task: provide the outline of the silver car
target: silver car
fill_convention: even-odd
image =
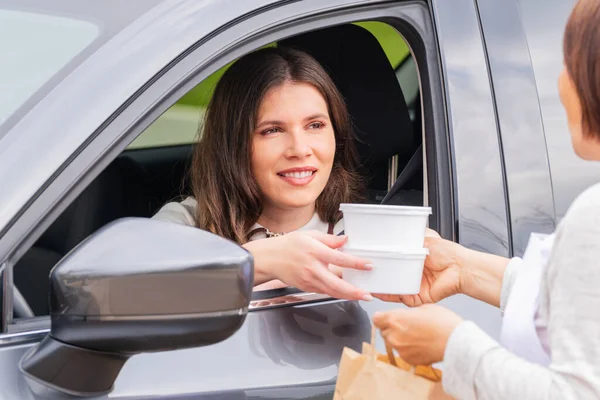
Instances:
[[[345,98],[359,134],[361,158],[370,178],[368,201],[375,203],[428,205],[434,210],[428,224],[443,236],[473,248],[508,257],[522,255],[530,232],[552,232],[572,199],[595,179],[599,171],[574,157],[555,83],[562,65],[561,34],[574,1],[560,0],[301,0],[53,0],[0,0],[0,399],[61,399],[76,396],[123,399],[332,399],[342,348],[359,348],[369,337],[373,312],[400,306],[382,302],[349,302],[291,288],[253,292],[253,258],[237,245],[201,230],[149,219],[162,204],[188,191],[185,173],[210,89],[225,67],[243,54],[267,45],[294,45],[308,51],[326,67]],[[495,337],[500,336],[500,311],[475,300],[457,296],[442,302]]]

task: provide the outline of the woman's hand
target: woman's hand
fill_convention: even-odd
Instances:
[[[435,303],[445,298],[461,292],[461,281],[462,277],[459,259],[465,249],[458,244],[441,238],[435,231],[428,229],[425,236],[424,247],[429,248],[429,254],[425,260],[422,282],[419,294],[415,295],[395,295],[373,294],[376,298],[386,301],[403,303],[411,307],[418,306],[428,303]]]
[[[352,300],[371,300],[372,296],[368,293],[351,285],[339,277],[339,268],[350,268],[369,271],[371,267],[368,261],[337,250],[347,242],[347,236],[338,236],[312,231],[302,231],[267,239],[262,239],[249,242],[242,246],[252,253],[255,261],[255,286],[271,280],[277,279],[304,291],[326,294],[336,298]]]
[[[374,324],[381,332],[382,336],[400,355],[406,361],[412,365],[429,365],[443,360],[447,343],[453,331],[461,322],[462,318],[446,308],[435,305],[425,305],[414,309],[401,309],[385,312],[376,313],[373,320]]]
[[[505,270],[510,260],[504,257],[468,249],[456,243],[441,238],[435,231],[428,229],[425,236],[424,246],[429,249],[429,255],[426,257],[420,291],[418,295],[390,295],[372,294],[383,301],[399,302],[411,307],[429,303],[435,303],[455,294],[463,294],[482,301],[499,308],[503,279]]]

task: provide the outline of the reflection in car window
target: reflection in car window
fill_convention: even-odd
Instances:
[[[98,36],[99,30],[97,26],[89,22],[62,17],[18,11],[6,10],[0,10],[0,49],[3,55],[0,65],[0,126],[29,98]]]

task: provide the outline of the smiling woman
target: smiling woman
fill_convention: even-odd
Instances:
[[[345,237],[334,236],[343,230],[339,203],[359,201],[361,192],[361,180],[357,172],[357,156],[349,116],[342,97],[327,73],[312,57],[301,51],[279,47],[258,50],[241,58],[228,69],[219,82],[208,107],[202,136],[195,149],[190,173],[193,195],[180,203],[174,202],[165,205],[153,218],[196,226],[244,245],[255,257],[255,284],[271,282],[268,287],[287,284],[309,291],[316,291],[350,299],[370,299],[370,295],[349,285],[339,277],[338,267],[368,269],[368,262],[338,251],[345,241]]]
[[[319,91],[313,86],[307,83],[296,83],[288,82],[272,89],[265,95],[259,109],[257,126],[252,136],[252,173],[255,178],[263,196],[263,209],[259,220],[261,224],[277,232],[287,232],[296,230],[312,217],[315,211],[315,199],[319,197],[325,188],[332,169],[335,152],[335,135],[329,116],[327,104]],[[290,219],[285,217],[288,209],[297,209],[296,218]],[[335,217],[326,215],[325,219],[335,223]]]

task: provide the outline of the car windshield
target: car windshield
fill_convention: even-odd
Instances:
[[[99,27],[91,22],[66,17],[15,10],[0,10],[0,50],[2,54],[2,61],[0,65],[0,132],[4,123],[37,92],[99,36]]]

